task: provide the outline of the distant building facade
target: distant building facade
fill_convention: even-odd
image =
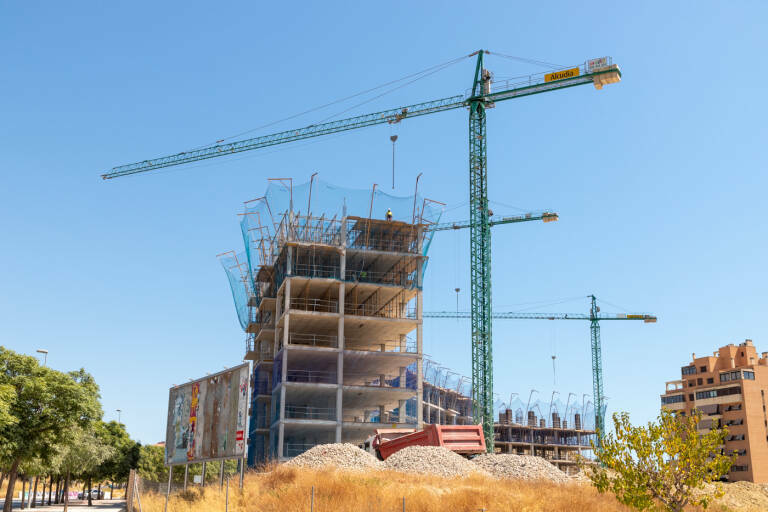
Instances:
[[[738,456],[727,477],[729,481],[749,481],[757,483],[768,483],[768,416],[765,396],[768,391],[768,351],[759,355],[751,339],[737,345],[729,344],[714,352],[712,356],[697,357],[693,353],[691,362],[681,368],[681,379],[667,382],[665,392],[661,397],[661,407],[688,416],[697,408],[702,414],[702,420],[698,427],[702,433],[708,431],[714,422],[727,427],[728,431],[724,447],[726,455],[736,451]]]

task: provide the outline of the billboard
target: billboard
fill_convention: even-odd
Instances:
[[[247,433],[247,415],[249,394],[249,364],[246,363],[170,389],[165,449],[165,465],[193,463],[211,460],[244,457]]]

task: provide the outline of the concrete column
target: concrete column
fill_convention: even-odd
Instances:
[[[284,288],[285,293],[284,300],[284,306],[285,316],[283,326],[283,337],[282,344],[284,348],[288,345],[289,341],[290,305],[291,283],[291,279],[287,279],[286,284]],[[285,362],[285,355],[284,360]]]
[[[416,317],[418,322],[417,327],[417,354],[418,352],[417,365],[417,426],[419,429],[423,428],[423,410],[422,406],[423,398],[423,362],[422,358],[423,350],[423,322],[422,318],[423,310],[423,300],[421,290],[419,290],[416,297],[417,303]],[[422,267],[421,264],[418,268],[419,281],[421,283]]]
[[[398,405],[398,417],[397,421],[400,423],[404,423],[406,418],[406,410],[405,412],[406,404],[406,400],[399,400]]]
[[[280,391],[280,405],[278,429],[278,447],[277,454],[279,459],[284,456],[284,426],[286,391],[284,384],[283,384]],[[283,383],[285,382],[285,372],[286,364],[285,355],[284,353],[283,366]]]
[[[293,247],[289,246],[290,247],[287,247],[286,270],[286,276],[288,276],[292,275],[292,273]]]
[[[339,317],[338,321],[337,340],[339,351],[337,357],[337,380],[336,403],[336,423],[335,442],[339,443],[342,439],[343,429],[343,396],[344,362],[345,338],[344,332],[345,322],[344,314],[345,310],[345,293],[346,259],[346,205],[344,205],[343,217],[340,224],[340,244],[341,250],[339,259],[340,261],[340,285],[338,291],[338,309]]]
[[[337,335],[339,351],[337,357],[337,381],[336,404],[336,421],[337,421],[335,437],[335,442],[341,442],[342,436],[343,414],[343,390],[344,368],[344,351],[345,347],[344,328],[344,304],[345,284],[342,282],[339,287],[339,314]],[[345,263],[345,253],[343,253],[341,261],[342,276],[344,275]]]
[[[385,419],[385,407],[384,405],[380,405],[379,408],[379,418],[380,423],[384,423]]]
[[[401,353],[402,353],[406,352],[407,348],[407,340],[406,335],[400,335],[399,339],[400,347],[399,349]]]

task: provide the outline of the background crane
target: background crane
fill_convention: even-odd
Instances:
[[[591,303],[589,313],[537,313],[495,312],[491,314],[493,319],[524,319],[547,320],[584,320],[590,322],[590,332],[594,405],[595,409],[595,425],[598,432],[598,439],[601,439],[604,432],[604,418],[603,411],[605,400],[603,382],[601,349],[600,320],[625,320],[642,321],[646,323],[653,323],[657,322],[657,317],[650,314],[631,314],[625,313],[613,314],[601,313],[595,296],[590,294]],[[443,311],[439,312],[423,312],[423,318],[471,318],[471,312],[454,312]]]
[[[488,450],[493,450],[493,401],[491,299],[491,260],[486,147],[486,109],[491,108],[501,101],[588,84],[592,84],[598,89],[621,80],[621,70],[607,57],[588,60],[582,64],[549,73],[539,73],[520,79],[494,82],[490,71],[484,67],[484,55],[491,52],[478,50],[467,57],[477,56],[471,91],[467,94],[449,97],[334,121],[309,125],[305,127],[227,143],[218,143],[189,151],[115,167],[102,175],[102,179],[110,179],[232,154],[380,124],[395,124],[405,119],[461,108],[469,108],[469,171],[471,315],[472,378],[473,410],[475,419],[482,423]]]

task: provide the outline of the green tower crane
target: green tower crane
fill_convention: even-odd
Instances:
[[[590,322],[590,339],[592,366],[593,392],[595,411],[595,426],[598,431],[598,439],[601,439],[604,432],[604,413],[605,399],[603,381],[600,329],[600,320],[623,320],[642,321],[646,323],[657,323],[657,316],[645,313],[629,313],[611,314],[601,313],[595,296],[590,294],[590,308],[588,313],[531,313],[509,312],[495,312],[490,316],[494,319],[555,320],[581,320]],[[471,312],[457,312],[442,311],[438,312],[423,312],[423,318],[471,318]]]
[[[582,64],[552,72],[535,74],[522,79],[493,82],[491,72],[484,67],[484,55],[491,53],[485,50],[478,50],[467,57],[477,56],[471,92],[467,95],[459,95],[324,123],[314,124],[299,128],[227,143],[219,143],[192,150],[115,167],[101,175],[105,180],[257,149],[380,124],[396,124],[407,118],[417,117],[444,111],[465,108],[469,108],[469,166],[471,291],[473,400],[475,416],[483,425],[488,451],[493,449],[493,422],[492,399],[493,395],[491,317],[491,264],[486,146],[486,110],[501,101],[588,84],[592,84],[598,89],[621,80],[621,71],[609,56],[588,60]]]

